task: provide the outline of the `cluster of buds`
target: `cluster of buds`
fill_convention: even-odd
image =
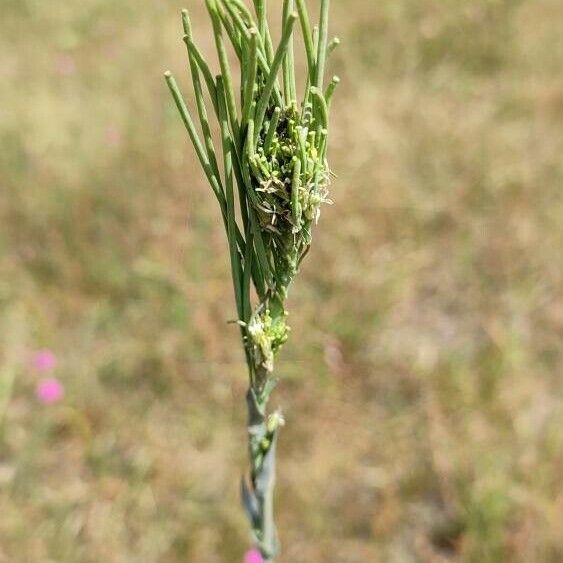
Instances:
[[[251,343],[253,353],[257,363],[269,373],[272,373],[274,369],[274,359],[275,355],[286,341],[288,340],[290,329],[285,320],[287,313],[273,318],[270,312],[267,308],[264,312],[256,311],[247,327],[248,336]]]

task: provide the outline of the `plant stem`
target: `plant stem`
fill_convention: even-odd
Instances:
[[[285,304],[289,288],[311,244],[311,231],[319,216],[321,205],[331,201],[327,198],[330,175],[326,156],[330,103],[339,80],[336,76],[324,89],[324,74],[327,56],[338,44],[338,40],[327,43],[329,0],[320,0],[321,8],[319,26],[311,27],[305,0],[283,0],[282,32],[278,47],[274,49],[268,24],[266,0],[253,0],[257,21],[243,0],[204,0],[211,18],[220,71],[216,80],[195,43],[188,11],[182,11],[182,21],[202,138],[170,71],[165,73],[167,83],[206,176],[219,203],[227,236],[238,321],[249,372],[250,384],[247,395],[250,472],[241,485],[242,499],[249,518],[255,541],[266,563],[273,563],[280,549],[274,522],[274,497],[277,439],[283,419],[279,412],[267,413],[268,402],[277,380],[273,377],[275,357],[290,335]],[[294,49],[294,26],[300,20],[308,68],[302,109],[297,102]],[[236,98],[226,39],[230,41],[240,64],[240,100]],[[204,97],[205,82],[219,123],[220,139],[215,145]]]
[[[247,394],[249,455],[250,459],[250,483],[243,480],[242,489],[243,500],[251,523],[257,545],[260,550],[265,561],[273,561],[279,550],[277,535],[274,522],[274,498],[276,455],[276,451],[278,428],[271,428],[267,416],[267,406],[270,390],[259,387],[259,383],[264,377],[258,377],[250,387]]]

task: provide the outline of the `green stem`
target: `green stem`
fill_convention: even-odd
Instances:
[[[249,484],[243,481],[243,498],[255,537],[256,544],[260,551],[265,561],[273,561],[279,550],[279,545],[274,520],[274,496],[276,468],[277,427],[272,433],[268,427],[267,416],[268,391],[258,390],[256,386],[252,385],[247,394],[249,451],[251,471]]]

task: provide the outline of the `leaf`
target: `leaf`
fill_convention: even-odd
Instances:
[[[266,404],[269,399],[271,394],[277,386],[279,382],[279,378],[275,377],[277,378],[272,378],[267,381],[264,387],[261,397],[261,403]]]
[[[252,523],[253,528],[259,528],[260,522],[260,510],[258,501],[255,494],[249,489],[246,478],[242,476],[241,481],[241,497],[244,509]]]
[[[265,418],[265,409],[263,404],[259,402],[255,392],[251,387],[247,394],[248,416],[248,427],[256,426],[264,424]]]
[[[264,457],[261,469],[256,477],[255,488],[257,497],[264,500],[269,495],[273,495],[273,491],[275,483],[276,463],[276,458],[277,440],[278,432],[276,431],[273,435],[270,447]]]

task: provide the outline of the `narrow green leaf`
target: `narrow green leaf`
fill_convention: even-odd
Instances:
[[[228,114],[232,132],[237,139],[239,132],[238,118],[236,106],[232,76],[223,37],[221,20],[218,9],[216,0],[206,0],[206,5],[211,17],[213,27],[214,35],[221,71],[225,91]]]
[[[242,35],[246,40],[246,49],[250,48],[250,29],[235,8],[231,3],[232,0],[220,0],[224,6],[229,11],[234,23],[237,27]],[[270,71],[270,63],[268,60],[262,36],[259,33],[257,39],[257,57],[258,65],[262,72],[267,76]],[[284,103],[283,102],[280,88],[277,79],[274,84],[273,94],[280,105]]]
[[[304,98],[303,107],[305,111],[305,109],[309,103],[310,99],[310,91],[311,87],[315,85],[316,81],[316,54],[318,49],[319,39],[319,30],[318,26],[314,26],[312,34],[313,54],[313,64],[312,71],[309,72],[307,79]]]
[[[252,226],[252,231],[255,241],[255,246],[256,252],[265,281],[267,287],[270,288],[272,285],[272,272],[265,245],[262,232],[256,216],[256,213],[251,206],[249,209],[251,228]]]
[[[280,42],[277,50],[259,102],[257,108],[255,122],[255,141],[258,138],[269,102],[273,87],[290,39],[292,35],[294,22],[297,18],[297,14],[293,13],[288,16],[285,23]]]
[[[244,86],[242,121],[243,128],[247,126],[250,115],[251,106],[254,99],[254,95],[256,83],[257,67],[257,57],[258,33],[256,29],[250,29],[250,48],[246,79],[246,83]]]
[[[191,22],[189,17],[189,13],[187,9],[182,9],[181,11],[184,34],[190,38],[191,40],[193,36]]]
[[[309,69],[309,78],[313,84],[315,73],[315,57],[316,57],[314,48],[312,31],[309,18],[308,12],[306,7],[305,0],[296,0],[297,8],[301,25]]]
[[[299,229],[301,221],[301,213],[302,215],[301,205],[299,201],[299,192],[301,188],[301,160],[294,156],[293,161],[294,170],[293,168],[292,189],[292,194],[291,203],[293,224],[295,229]]]
[[[298,134],[298,140],[300,152],[300,156],[303,174],[307,174],[307,162],[308,164],[307,155],[306,144],[309,132],[307,127],[300,127]]]
[[[252,276],[253,266],[254,244],[253,236],[249,226],[246,232],[246,246],[244,258],[244,265],[242,287],[242,307],[243,313],[242,320],[247,323],[249,322],[252,313],[250,299],[250,281]]]
[[[218,178],[220,177],[209,122],[207,111],[205,105],[204,96],[200,78],[198,65],[192,49],[190,49],[186,41],[189,62],[197,108],[208,158],[212,169],[214,173]],[[188,40],[191,36],[191,27],[187,10],[182,11],[184,26]]]
[[[316,76],[316,80],[315,85],[322,90],[323,88],[324,77],[327,52],[328,30],[328,25],[330,4],[330,0],[321,0],[321,9],[319,29],[319,40],[317,53]]]
[[[218,199],[220,204],[224,205],[224,194],[220,183],[220,179],[215,175],[211,167],[204,147],[198,135],[192,118],[182,96],[175,80],[171,73],[168,70],[165,74],[165,78],[174,100],[196,151],[198,158]]]
[[[242,64],[243,56],[243,45],[241,41],[240,32],[234,27],[232,23],[228,18],[224,11],[220,8],[218,4],[218,11],[221,22],[229,38],[234,49],[238,59]]]
[[[237,307],[238,317],[242,320],[244,316],[243,306],[242,283],[242,269],[240,257],[237,251],[236,233],[236,222],[234,196],[233,181],[232,154],[233,147],[229,127],[229,120],[226,105],[225,92],[222,77],[218,77],[217,82],[218,104],[219,109],[224,161],[225,192],[227,215],[227,228],[234,290]]]
[[[295,70],[294,53],[293,36],[292,34],[288,44],[283,62],[284,92],[286,105],[289,105],[292,101],[296,100],[296,91]],[[285,23],[294,10],[294,0],[284,0],[283,11],[283,26]]]
[[[242,0],[224,0],[227,2],[231,3],[237,7],[247,21],[249,28],[254,28],[258,29],[258,26],[253,17],[250,11]]]
[[[311,93],[316,103],[315,104],[316,117],[320,122],[323,128],[328,129],[329,120],[328,113],[328,108],[327,103],[323,94],[318,87],[311,88]]]
[[[338,84],[340,84],[340,79],[338,76],[334,76],[328,86],[326,90],[324,95],[328,109],[330,109],[331,101]]]
[[[225,197],[220,180],[214,173],[207,158],[206,152],[198,135],[191,116],[189,112],[175,80],[170,71],[166,71],[164,76],[176,105],[196,151],[197,156],[220,206],[222,215],[226,229],[227,227],[227,213]],[[243,251],[245,244],[244,239],[237,226],[236,238],[239,248]]]
[[[331,54],[341,43],[341,41],[339,37],[334,37],[330,42],[328,45],[327,50],[327,56]]]
[[[281,114],[281,107],[276,106],[272,115],[269,125],[267,134],[263,146],[264,154],[269,154],[272,141],[273,141],[279,122]]]
[[[264,43],[266,56],[269,64],[273,59],[273,46],[268,24],[267,19],[267,0],[254,0],[254,2],[258,19],[259,29],[261,35]]]
[[[209,67],[200,51],[191,38],[187,34],[183,38],[189,53],[193,56],[198,66],[204,77],[216,114],[218,115],[217,98],[215,83]]]

